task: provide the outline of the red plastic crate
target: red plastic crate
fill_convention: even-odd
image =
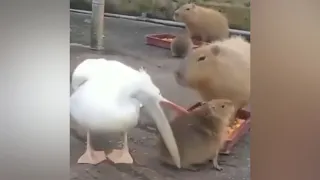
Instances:
[[[162,34],[152,34],[146,35],[146,44],[149,45],[155,46],[166,49],[170,49],[171,43],[172,42],[163,40],[165,38],[169,38],[174,39],[175,37],[175,35],[164,33]],[[199,47],[197,46],[201,43],[199,41],[193,40],[194,48]]]
[[[233,131],[231,136],[228,137],[230,137],[225,143],[224,148],[221,149],[220,154],[226,154],[226,155],[230,154],[230,153],[237,142],[248,132],[249,132],[250,126],[250,118],[251,114],[250,112],[243,109],[242,109],[238,111],[237,116],[238,119],[245,120],[240,126]],[[200,101],[189,108],[186,110],[189,111],[189,112],[202,105],[202,104]]]

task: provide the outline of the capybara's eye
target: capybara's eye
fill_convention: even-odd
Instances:
[[[190,10],[190,8],[186,8],[186,10]]]
[[[198,60],[198,61],[202,61],[206,59],[206,57],[205,56],[201,56]]]
[[[224,105],[220,106],[223,108],[226,106]]]

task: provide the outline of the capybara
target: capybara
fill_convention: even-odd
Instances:
[[[245,39],[233,36],[221,41],[217,41],[208,45],[205,45],[193,50],[184,60],[181,60],[178,70],[175,72],[175,76],[177,83],[183,86],[191,88],[197,91],[205,102],[214,99],[224,98],[232,100],[236,107],[237,111],[248,104],[250,96],[250,44]],[[231,119],[235,121],[235,114]]]
[[[228,133],[227,132],[229,120],[235,110],[235,108],[231,100],[224,99],[216,99],[206,102],[201,106],[186,114],[180,115],[170,123],[179,151],[181,159],[181,167],[185,169],[195,171],[199,169],[193,165],[203,164],[212,159],[212,167],[217,170],[221,171],[222,167],[218,163],[219,152],[227,138]],[[172,159],[161,137],[159,137],[158,143],[160,154],[160,161],[166,164],[174,165]]]
[[[193,3],[187,3],[178,8],[174,13],[173,19],[179,22],[183,22],[186,26],[187,31],[189,35],[192,39],[196,39],[205,42],[211,42],[228,38],[229,34],[229,29],[228,20],[223,14],[216,10],[200,6]]]
[[[193,43],[190,37],[186,34],[181,34],[183,35],[177,35],[173,40],[171,43],[171,52],[173,57],[175,57],[184,58],[187,54],[193,47]]]

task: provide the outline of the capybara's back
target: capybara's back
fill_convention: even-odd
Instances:
[[[229,48],[240,53],[245,57],[244,59],[249,61],[250,63],[251,48],[250,44],[244,37],[240,36],[237,35],[237,36],[234,35],[229,38],[222,41],[218,41],[214,42],[214,44],[218,44],[221,46],[226,47],[224,48]]]

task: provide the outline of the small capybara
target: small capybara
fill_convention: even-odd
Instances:
[[[229,100],[225,99],[214,99],[193,110],[188,114],[180,115],[170,123],[179,151],[181,158],[181,167],[188,170],[195,171],[200,169],[193,165],[204,164],[210,160],[212,160],[212,168],[221,171],[222,167],[218,163],[219,152],[227,138],[227,131],[229,120],[235,110],[233,103]],[[160,153],[160,161],[166,164],[172,165],[174,166],[172,159],[161,137],[159,137],[158,145]]]
[[[176,21],[185,23],[187,31],[189,35],[192,39],[196,39],[205,42],[209,43],[214,41],[223,39],[228,38],[229,34],[229,27],[227,18],[223,14],[218,11],[208,8],[199,6],[193,3],[187,3],[178,8],[174,13],[173,19]]]
[[[205,102],[212,99],[224,98],[232,100],[235,105],[237,111],[249,104],[248,103],[250,98],[250,44],[243,38],[237,36],[233,36],[221,41],[217,41],[208,45],[205,45],[193,50],[185,59],[181,61],[178,69],[175,73],[176,82],[181,85],[196,90]],[[230,120],[235,120],[235,115]]]
[[[171,52],[173,57],[175,57],[184,58],[187,54],[193,47],[193,43],[190,37],[186,34],[181,34],[183,35],[177,35],[173,40],[171,43]]]

